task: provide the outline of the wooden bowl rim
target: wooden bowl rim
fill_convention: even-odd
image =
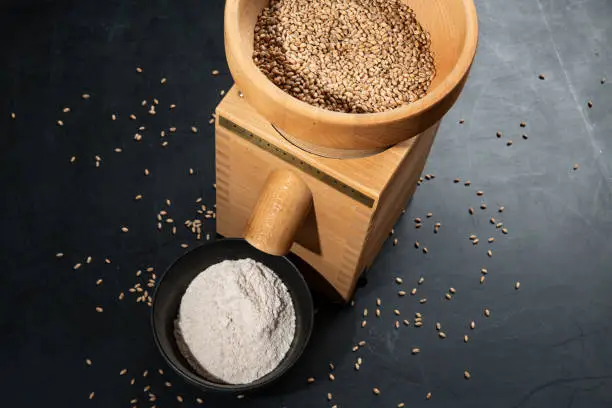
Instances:
[[[455,66],[442,82],[418,101],[387,111],[375,113],[346,113],[333,111],[311,105],[296,98],[280,89],[267,78],[252,61],[252,56],[241,53],[240,41],[227,41],[228,38],[240,39],[239,20],[239,6],[241,2],[251,0],[227,0],[224,19],[226,44],[228,51],[232,53],[232,58],[239,68],[253,84],[282,106],[291,106],[295,113],[305,117],[312,117],[324,122],[340,126],[347,125],[372,125],[389,123],[417,116],[427,111],[443,100],[460,82],[469,70],[475,55],[478,39],[478,23],[476,10],[473,0],[452,0],[462,2],[466,24],[466,31],[464,45]]]

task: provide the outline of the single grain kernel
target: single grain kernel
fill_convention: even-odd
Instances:
[[[488,250],[487,253],[488,256],[491,257],[493,256],[493,254],[492,250]]]
[[[428,392],[426,395],[426,400],[430,400],[432,395],[431,392]]]
[[[468,343],[469,339],[468,335],[464,335],[464,343]]]
[[[489,239],[488,237],[488,243],[492,243],[496,240],[495,239],[494,237],[490,237]]]
[[[378,396],[379,394],[380,396],[380,391],[379,389],[375,387],[374,389],[373,387],[373,393]]]
[[[469,371],[465,370],[467,371],[464,371],[464,378],[468,380],[471,378],[471,373],[470,375]]]
[[[515,288],[517,291],[520,287],[520,282],[517,281],[515,284]]]
[[[395,281],[397,284],[401,284],[403,283],[403,279],[399,277],[397,277],[396,276]]]
[[[447,337],[445,333],[441,331],[438,334],[441,339],[445,339]]]
[[[411,354],[416,354],[420,353],[420,348],[412,348],[411,352],[413,353]]]
[[[485,308],[484,311],[484,316],[486,317],[490,317],[490,310]]]
[[[101,313],[103,312],[103,308],[99,306],[98,306],[95,308],[96,312]]]
[[[471,321],[469,327],[470,325],[470,329],[473,329],[471,330],[475,329],[476,326],[474,321]]]

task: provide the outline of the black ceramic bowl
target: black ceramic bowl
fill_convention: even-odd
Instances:
[[[263,253],[241,239],[224,239],[206,244],[187,253],[177,260],[165,273],[159,282],[153,299],[152,312],[152,326],[155,341],[159,350],[169,365],[188,382],[205,390],[240,392],[252,391],[270,384],[287,372],[299,358],[306,346],[312,330],[314,309],[311,294],[307,285],[299,271],[290,260],[285,257],[274,256]],[[225,260],[235,260],[249,258],[262,263],[274,271],[287,287],[293,302],[296,318],[296,327],[294,339],[285,357],[273,371],[252,383],[238,385],[213,382],[199,375],[191,366],[180,352],[177,343],[174,332],[174,326],[181,300],[188,286],[197,275],[210,266]]]

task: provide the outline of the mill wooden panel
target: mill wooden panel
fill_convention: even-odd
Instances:
[[[305,152],[287,141],[239,96],[236,89],[232,89],[217,108],[216,136],[217,232],[226,237],[243,237],[248,220],[269,174],[275,169],[286,169],[295,172],[307,185],[313,195],[313,209],[298,232],[291,250],[311,265],[331,284],[343,299],[349,300],[364,267],[371,264],[406,202],[412,194],[437,130],[436,125],[423,134],[392,147],[377,155],[352,159],[329,159]],[[351,193],[350,189],[372,199],[370,205]],[[240,129],[257,137],[253,138],[239,133]],[[343,183],[346,187],[334,185],[333,180]],[[323,179],[313,168],[329,177]],[[284,152],[298,160],[288,160]]]

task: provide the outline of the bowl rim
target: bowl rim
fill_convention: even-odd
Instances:
[[[473,0],[452,0],[462,2],[466,24],[466,31],[464,44],[456,64],[444,80],[422,98],[415,102],[403,105],[388,111],[372,113],[349,113],[333,111],[311,105],[296,98],[280,89],[267,78],[253,62],[251,56],[247,56],[240,52],[240,35],[238,6],[244,1],[251,0],[226,0],[224,19],[226,52],[230,52],[234,61],[240,70],[259,91],[264,93],[281,106],[290,106],[295,113],[304,117],[316,117],[318,121],[331,125],[346,126],[371,125],[389,123],[416,117],[428,111],[444,100],[448,94],[453,91],[469,71],[475,55],[478,41],[478,22],[476,10]],[[227,39],[233,37],[233,42]],[[228,36],[228,32],[234,33]]]
[[[234,393],[247,392],[266,387],[280,379],[285,373],[291,369],[300,358],[305,350],[309,342],[314,324],[310,324],[310,330],[308,330],[304,339],[304,346],[300,349],[295,357],[294,363],[281,370],[275,372],[276,368],[261,379],[274,373],[267,381],[260,383],[253,382],[246,384],[221,384],[215,383],[204,378],[191,371],[186,371],[175,364],[166,352],[159,339],[159,335],[155,321],[155,310],[157,294],[162,282],[168,273],[175,267],[178,262],[186,256],[195,251],[209,245],[213,245],[221,241],[238,241],[248,243],[247,241],[241,238],[222,238],[217,240],[206,242],[198,246],[194,247],[177,257],[164,271],[160,277],[153,293],[153,300],[150,313],[150,323],[156,347],[168,365],[186,381],[192,385],[208,391]],[[309,308],[310,312],[309,316],[311,323],[314,323],[314,304],[310,290],[302,274],[294,263],[287,256],[277,256],[283,258],[297,273],[301,281],[308,290]]]

